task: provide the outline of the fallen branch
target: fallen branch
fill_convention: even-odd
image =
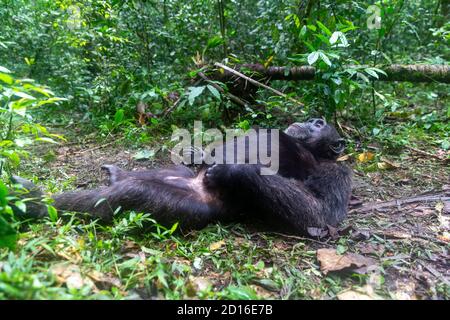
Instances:
[[[354,209],[350,210],[350,212],[364,213],[380,209],[392,207],[401,207],[401,205],[419,202],[438,201],[450,201],[450,196],[444,192],[445,193],[430,195],[418,196],[400,199],[393,200],[384,202],[374,202],[366,204],[361,207]]]
[[[414,148],[415,147],[406,146],[408,149],[415,152],[426,156],[431,157],[444,162],[448,162],[449,160],[450,159],[446,159],[434,154],[418,149]]]
[[[215,63],[214,66],[221,68],[249,82],[254,85],[261,87],[268,90],[293,102],[301,106],[305,105],[301,102],[295,99],[290,97],[283,93],[266,85],[247,76],[227,66],[220,63]]]
[[[386,81],[428,82],[433,82],[450,83],[450,65],[405,65],[395,64],[387,66],[379,66],[387,75],[379,74],[379,79],[372,78],[373,80]],[[259,78],[265,78],[271,80],[290,80],[294,81],[305,80],[314,80],[316,75],[316,68],[311,66],[302,66],[294,67],[276,66],[266,67],[260,64],[242,64],[235,67],[240,70],[246,69],[253,72],[257,73]],[[354,65],[350,65],[346,68],[354,68],[362,71],[365,67],[371,66]],[[222,75],[217,75],[217,78],[226,78],[231,75],[226,72]],[[230,70],[223,68],[227,71]],[[215,65],[221,65],[216,63]],[[230,71],[230,73],[236,73]]]

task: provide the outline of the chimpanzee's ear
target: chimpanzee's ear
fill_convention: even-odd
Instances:
[[[339,154],[343,152],[346,146],[346,142],[345,139],[341,139],[343,138],[339,139],[335,142],[330,145],[330,149],[336,154]]]

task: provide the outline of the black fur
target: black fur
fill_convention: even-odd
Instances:
[[[114,212],[120,209],[151,213],[158,222],[169,225],[178,221],[183,229],[200,228],[212,222],[219,221],[240,220],[244,214],[246,218],[263,218],[271,224],[282,224],[284,228],[305,235],[308,227],[324,227],[328,225],[335,226],[346,217],[348,201],[351,193],[351,170],[335,161],[344,148],[343,141],[334,128],[321,119],[313,119],[305,123],[295,123],[279,134],[280,169],[276,175],[260,175],[261,164],[233,164],[205,166],[197,175],[187,167],[181,166],[170,169],[162,169],[134,172],[128,172],[111,165],[103,166],[110,176],[110,185],[92,190],[70,192],[55,196],[55,207],[61,210],[91,213],[95,217],[110,221]],[[258,129],[255,134],[259,136]]]

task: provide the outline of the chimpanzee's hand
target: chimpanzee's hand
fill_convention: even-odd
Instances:
[[[206,170],[205,177],[204,175],[203,181],[207,187],[217,187],[225,185],[231,181],[235,165],[218,164],[214,164]]]

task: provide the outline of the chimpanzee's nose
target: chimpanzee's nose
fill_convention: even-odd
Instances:
[[[314,118],[307,121],[309,122],[316,127],[320,128],[326,125],[326,121],[323,119],[318,118]]]

